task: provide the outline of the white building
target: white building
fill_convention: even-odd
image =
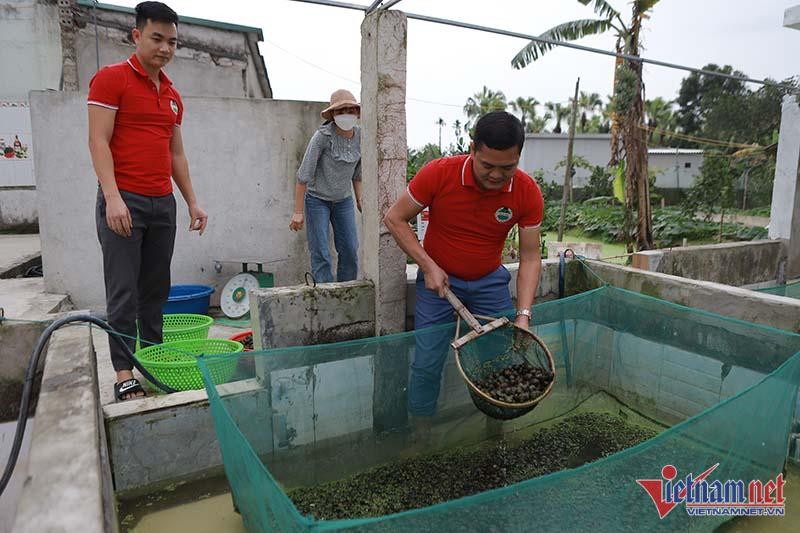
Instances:
[[[703,151],[697,149],[649,148],[648,153],[649,168],[658,171],[656,179],[656,187],[664,189],[685,189],[692,186],[703,160]],[[566,158],[568,139],[567,134],[556,134],[539,133],[526,135],[522,156],[522,169],[529,174],[542,170],[545,182],[563,185],[565,168],[555,168]],[[585,158],[591,165],[606,166],[610,159],[610,134],[577,134],[574,139],[573,154]],[[590,172],[582,168],[577,168],[572,184],[576,188],[581,188],[587,185]]]

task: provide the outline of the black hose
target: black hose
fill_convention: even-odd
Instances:
[[[36,371],[41,354],[50,337],[54,331],[67,324],[75,322],[85,322],[95,324],[105,331],[117,342],[126,358],[141,372],[143,376],[160,389],[167,393],[177,392],[176,390],[162,383],[153,377],[136,359],[118,332],[114,331],[106,322],[94,316],[82,314],[83,315],[72,315],[55,320],[45,329],[39,338],[32,354],[26,374],[22,395],[16,430],[12,447],[3,475],[0,481],[0,495],[2,495],[9,482],[16,464],[21,447],[27,422],[29,405]]]

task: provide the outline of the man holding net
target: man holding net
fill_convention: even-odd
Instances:
[[[519,228],[519,268],[517,276],[517,306],[515,324],[527,329],[541,268],[539,224],[543,221],[544,203],[540,189],[533,179],[518,168],[524,137],[524,126],[515,116],[503,111],[487,113],[478,120],[470,147],[470,154],[437,159],[426,164],[410,182],[407,190],[387,212],[384,222],[398,244],[419,266],[416,283],[415,330],[454,321],[454,309],[444,297],[444,288],[448,286],[473,314],[497,315],[514,309],[509,287],[510,274],[502,264],[502,251],[509,232],[516,224]],[[447,331],[418,332],[408,394],[408,410],[414,417],[430,417],[435,414],[443,366],[449,352],[449,335]],[[429,221],[422,246],[409,224],[426,206],[429,210]]]

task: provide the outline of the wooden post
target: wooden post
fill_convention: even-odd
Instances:
[[[566,208],[568,201],[571,197],[571,185],[572,169],[573,147],[576,124],[577,110],[577,103],[580,79],[579,77],[576,82],[574,97],[572,103],[572,107],[569,130],[565,175],[563,187],[562,202],[558,234],[558,241],[562,242],[565,226]]]

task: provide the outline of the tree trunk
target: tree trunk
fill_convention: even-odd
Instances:
[[[652,225],[652,218],[649,193],[647,149],[647,138],[643,125],[642,70],[642,63],[630,61],[627,66],[636,74],[636,85],[632,105],[626,117],[626,123],[623,129],[623,144],[626,155],[626,180],[630,188],[636,188],[638,209],[637,218],[637,250],[648,250],[653,248]],[[637,3],[633,2],[633,17],[629,42],[629,55],[639,56],[639,37],[642,19]]]
[[[615,105],[611,115],[610,133],[611,143],[611,156],[608,166],[614,168],[618,167],[622,158],[622,148],[619,144],[623,129],[622,118]],[[631,254],[634,250],[633,241],[632,201],[635,196],[635,189],[631,187],[631,183],[627,178],[626,172],[625,200],[624,205],[623,232],[625,238],[627,253]],[[617,76],[618,70],[624,61],[617,55],[615,63],[613,86],[615,104],[617,96]],[[624,52],[622,38],[618,37],[616,44],[616,51],[618,54]]]

